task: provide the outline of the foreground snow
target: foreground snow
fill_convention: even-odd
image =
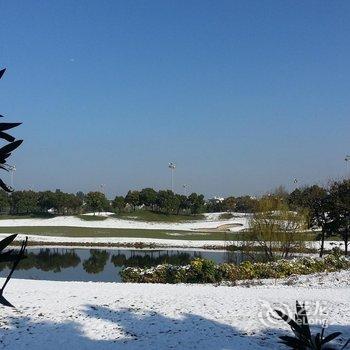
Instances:
[[[284,349],[278,342],[277,336],[290,333],[282,321],[278,321],[269,316],[270,309],[265,306],[277,307],[282,304],[289,305],[292,311],[296,300],[311,302],[308,313],[313,314],[321,302],[325,309],[330,326],[328,331],[338,330],[343,332],[344,338],[350,336],[350,273],[346,271],[327,275],[303,277],[297,286],[274,285],[247,288],[204,285],[150,285],[82,282],[65,282],[14,280],[10,282],[6,296],[17,306],[17,310],[6,308],[1,310],[0,343],[4,349],[81,349],[241,349]]]
[[[219,220],[220,213],[216,213],[205,215],[205,219],[201,220],[183,222],[179,223],[150,222],[130,220],[108,217],[112,214],[108,212],[104,212],[97,215],[107,217],[105,220],[87,221],[74,216],[60,216],[52,218],[38,219],[39,218],[23,219],[8,219],[0,220],[0,227],[37,226],[57,226],[80,227],[105,228],[136,229],[161,230],[177,230],[184,231],[214,229],[218,228],[220,226],[226,226],[231,232],[237,232],[248,227],[249,217],[245,214],[235,213],[235,217],[227,220]]]
[[[270,316],[270,307],[277,307],[283,304],[294,310],[295,299],[312,303],[308,307],[310,315],[315,315],[316,321],[320,304],[330,324],[328,331],[343,331],[343,339],[350,336],[350,271],[325,275],[303,278],[296,286],[276,285],[269,281],[268,286],[250,287],[233,287],[205,285],[150,285],[80,282],[65,282],[14,280],[10,282],[6,296],[17,306],[17,310],[6,308],[1,309],[0,347],[8,350],[57,349],[91,350],[108,349],[277,349],[285,349],[278,342],[277,336],[291,333],[282,321],[276,320]]]

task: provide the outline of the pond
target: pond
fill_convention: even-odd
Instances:
[[[102,249],[48,248],[27,248],[27,258],[20,262],[13,276],[14,278],[44,280],[71,281],[90,281],[113,282],[122,282],[119,273],[123,267],[149,267],[158,265],[164,263],[169,263],[177,265],[186,265],[194,258],[199,257],[213,260],[218,263],[226,262],[239,263],[248,259],[242,252],[238,251],[234,252],[220,251],[196,250],[155,250],[133,249]],[[4,263],[0,263],[0,277],[6,277],[9,271],[9,266]]]

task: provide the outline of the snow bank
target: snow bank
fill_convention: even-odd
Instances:
[[[122,219],[111,217],[109,212],[104,213],[99,213],[98,215],[107,217],[104,221],[86,221],[74,216],[60,216],[52,218],[43,218],[39,219],[35,218],[27,219],[10,219],[0,220],[0,227],[36,226],[58,226],[81,227],[104,228],[138,229],[161,230],[184,230],[186,231],[202,229],[214,229],[221,225],[229,225],[238,224],[240,225],[231,229],[236,232],[248,227],[248,218],[242,215],[226,220],[219,220],[218,218],[220,213],[214,217],[209,216],[208,219],[177,223],[155,222],[148,222]],[[86,215],[93,215],[93,213],[89,213]]]
[[[285,349],[278,341],[278,335],[291,333],[284,323],[271,317],[270,313],[274,307],[285,306],[294,311],[295,300],[310,302],[308,306],[309,314],[317,319],[317,307],[321,304],[330,325],[327,333],[335,330],[343,332],[343,339],[350,337],[350,271],[328,275],[310,277],[307,283],[302,282],[296,286],[274,285],[247,288],[205,285],[151,285],[81,282],[63,282],[20,280],[11,280],[6,295],[10,301],[16,305],[18,309],[2,308],[1,313],[0,343],[2,348],[8,350],[30,350],[43,349],[57,350],[73,348],[77,350],[154,349],[244,349],[248,350],[265,349]],[[343,281],[340,286],[336,281]]]

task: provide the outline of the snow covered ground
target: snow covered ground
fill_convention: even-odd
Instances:
[[[327,332],[334,331],[344,332],[341,340],[350,337],[350,270],[336,273],[303,277],[293,286],[286,279],[276,284],[272,281],[265,281],[266,285],[247,288],[242,286],[237,287],[204,285],[151,285],[83,282],[63,282],[20,280],[11,280],[6,295],[10,301],[16,305],[17,309],[1,308],[0,325],[0,348],[10,350],[33,350],[42,349],[59,350],[72,348],[76,350],[133,349],[241,349],[249,350],[264,349],[286,349],[283,345],[278,344],[278,335],[291,335],[290,331],[283,321],[277,320],[269,314],[274,307],[289,308],[290,312],[295,311],[295,300],[306,301],[311,321],[320,322],[326,318],[330,324]]]
[[[227,220],[219,220],[220,213],[207,214],[204,220],[199,220],[177,223],[155,222],[148,222],[132,220],[128,220],[110,217],[110,213],[106,213],[98,213],[99,216],[107,216],[107,219],[97,221],[86,221],[74,216],[60,216],[52,218],[48,218],[40,219],[36,218],[24,219],[8,219],[0,220],[0,227],[21,226],[58,226],[81,227],[104,228],[138,229],[158,230],[183,230],[185,231],[205,229],[214,229],[222,225],[234,225],[230,229],[231,231],[236,232],[248,227],[248,217],[244,214],[235,213],[235,217]]]

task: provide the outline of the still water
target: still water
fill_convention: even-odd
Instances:
[[[213,260],[218,263],[226,262],[239,263],[247,259],[242,252],[238,251],[234,252],[219,251],[165,250],[153,250],[135,249],[131,250],[119,249],[84,249],[62,248],[27,248],[27,258],[20,262],[13,276],[15,278],[45,280],[70,281],[91,281],[114,282],[122,282],[119,273],[123,267],[149,267],[164,263],[168,263],[178,265],[187,265],[194,257],[199,257]],[[4,263],[0,263],[0,277],[6,276],[9,271],[8,266]]]

